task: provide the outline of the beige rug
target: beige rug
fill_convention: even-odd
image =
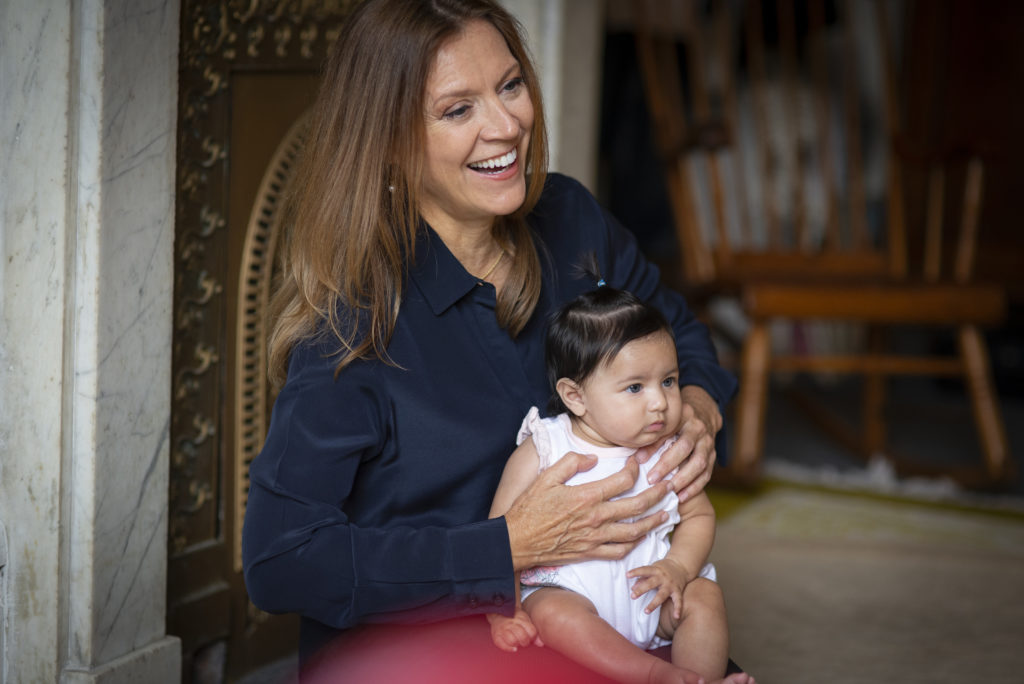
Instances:
[[[762,684],[901,682],[1024,682],[1024,516],[963,511],[783,486],[771,489],[721,519],[713,557],[728,601],[733,657]]]

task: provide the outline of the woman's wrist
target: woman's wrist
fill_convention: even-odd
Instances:
[[[523,534],[521,522],[515,510],[511,509],[503,515],[508,533],[510,555],[513,569],[516,573],[539,564],[535,553],[528,548],[528,544],[523,542],[530,537]]]
[[[696,416],[704,423],[709,433],[714,436],[722,429],[723,418],[717,402],[705,389],[697,385],[687,385],[680,388],[682,402],[692,407]]]

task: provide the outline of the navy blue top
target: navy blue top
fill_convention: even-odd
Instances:
[[[471,276],[429,228],[420,235],[388,352],[395,366],[375,360],[353,362],[335,378],[336,356],[329,356],[330,345],[300,344],[292,351],[286,383],[276,401],[264,448],[252,464],[242,548],[246,582],[253,603],[269,612],[297,612],[303,617],[303,634],[371,622],[422,622],[511,608],[514,594],[512,561],[505,519],[487,519],[492,498],[521,421],[531,406],[545,407],[549,396],[543,356],[545,322],[553,310],[596,284],[577,277],[573,270],[586,252],[596,252],[603,276],[610,286],[626,289],[659,307],[675,329],[681,369],[680,385],[700,385],[722,405],[735,393],[735,378],[718,364],[705,327],[696,320],[681,296],[661,286],[657,269],[645,261],[633,236],[612,218],[578,182],[552,173],[530,219],[540,255],[544,284],[534,315],[516,339],[496,324],[494,287]]]

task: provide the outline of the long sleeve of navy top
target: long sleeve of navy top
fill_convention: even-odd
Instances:
[[[505,519],[486,519],[492,497],[522,419],[531,406],[545,406],[549,395],[543,357],[545,322],[554,309],[597,284],[579,278],[573,269],[589,251],[596,253],[605,281],[658,305],[675,329],[680,362],[680,385],[700,385],[722,405],[735,391],[735,378],[718,364],[706,328],[694,318],[681,296],[660,286],[658,270],[644,260],[632,235],[607,214],[579,183],[553,173],[530,219],[543,270],[543,288],[536,311],[524,330],[515,339],[496,324],[494,287],[471,276],[428,227],[419,238],[388,352],[392,364],[371,360],[353,362],[335,377],[336,349],[327,343],[304,342],[292,350],[287,381],[276,400],[265,445],[252,464],[243,539],[243,558],[247,588],[254,603],[268,612],[293,612],[335,630],[370,622],[422,622],[490,611],[511,611],[514,575]]]

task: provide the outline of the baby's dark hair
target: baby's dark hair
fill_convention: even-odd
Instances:
[[[547,332],[545,354],[546,366],[552,393],[548,408],[550,414],[566,412],[567,408],[555,389],[557,381],[564,377],[580,384],[603,363],[611,361],[626,344],[663,330],[673,335],[672,329],[661,312],[627,291],[603,285],[584,293],[561,308],[550,320]]]

